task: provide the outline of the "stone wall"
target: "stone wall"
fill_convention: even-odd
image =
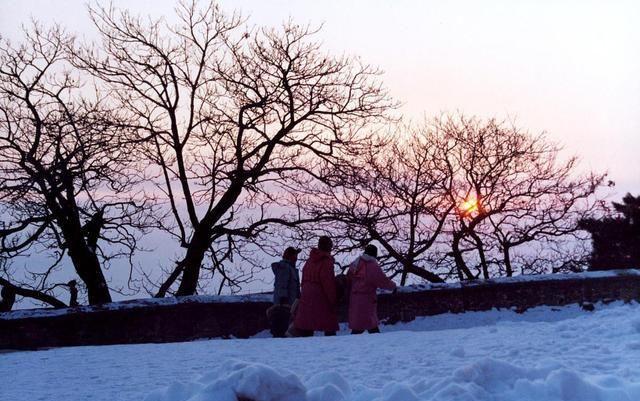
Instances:
[[[201,338],[222,337],[246,338],[268,328],[265,313],[270,304],[267,295],[248,297],[191,297],[176,299],[130,301],[93,307],[88,306],[54,310],[19,311],[0,314],[0,349],[29,349],[64,346],[188,341]],[[528,281],[520,278],[457,284],[403,288],[395,294],[380,294],[378,304],[379,316],[385,324],[412,320],[418,316],[488,310],[495,308],[512,308],[520,312],[532,307],[543,305],[558,306],[566,304],[640,300],[640,271],[627,271],[590,274],[537,276]],[[347,312],[344,304],[340,312],[342,322]]]

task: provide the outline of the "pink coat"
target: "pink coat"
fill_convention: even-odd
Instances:
[[[302,330],[325,331],[338,331],[336,286],[334,270],[334,259],[329,253],[313,248],[302,270],[301,292],[294,322],[294,327]]]
[[[348,272],[348,277],[351,284],[349,306],[349,328],[353,330],[367,330],[372,329],[378,326],[377,305],[377,300],[376,289],[381,288],[391,290],[396,289],[396,284],[385,275],[375,258],[365,254],[361,256],[352,263]]]

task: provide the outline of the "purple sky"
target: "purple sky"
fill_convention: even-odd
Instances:
[[[391,94],[404,103],[402,111],[407,118],[417,120],[447,111],[461,111],[466,114],[515,120],[517,124],[533,133],[547,131],[552,139],[564,144],[567,154],[577,154],[582,160],[581,168],[608,172],[617,185],[612,198],[619,198],[626,192],[640,193],[640,8],[640,1],[540,0],[460,0],[446,1],[418,0],[322,0],[271,1],[265,0],[221,1],[225,10],[240,9],[254,25],[277,25],[290,17],[299,23],[324,24],[319,36],[328,51],[357,55],[367,62],[381,67],[385,72],[383,79]],[[74,32],[89,39],[96,37],[82,0],[0,0],[0,34],[11,39],[20,39],[20,24],[28,24],[31,17],[46,22],[58,21]],[[163,15],[172,20],[174,0],[118,0],[113,3],[139,13]],[[176,250],[166,250],[154,255],[166,263]]]
[[[640,192],[640,26],[640,1],[590,1],[586,0],[542,1],[473,0],[435,1],[409,0],[387,1],[358,0],[324,1],[303,0],[291,1],[238,0],[221,2],[225,10],[240,9],[255,24],[275,25],[290,17],[301,23],[324,24],[319,37],[330,51],[353,54],[385,70],[384,81],[393,96],[404,102],[403,112],[408,118],[417,120],[443,112],[460,110],[468,114],[514,119],[518,125],[533,132],[547,131],[551,138],[565,145],[567,152],[581,156],[583,168],[609,172],[611,179],[617,182],[616,197],[628,191]],[[28,22],[31,16],[44,21],[56,20],[90,39],[95,36],[85,11],[84,0],[27,0],[0,2],[0,33],[11,38],[18,37],[20,24]],[[130,2],[121,0],[114,3],[137,12],[165,15],[170,21],[174,4],[172,0],[149,0]]]

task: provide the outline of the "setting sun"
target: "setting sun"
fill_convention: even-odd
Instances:
[[[461,214],[461,215],[465,216],[469,215],[474,212],[478,211],[479,207],[479,203],[477,198],[472,196],[468,196],[466,200],[461,203],[458,208]]]
[[[430,401],[489,400],[512,401],[640,401],[640,86],[640,0],[452,0],[269,0],[0,0],[0,379],[0,401],[189,401]]]

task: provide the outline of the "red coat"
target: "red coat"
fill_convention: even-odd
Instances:
[[[295,328],[304,330],[323,331],[338,331],[336,286],[334,270],[334,259],[329,253],[313,248],[302,270],[301,292],[294,322]]]
[[[349,304],[349,328],[353,330],[367,330],[372,329],[378,326],[377,307],[377,298],[376,289],[381,288],[391,290],[396,289],[396,284],[386,276],[378,264],[375,258],[364,254],[351,264],[348,273],[348,277],[351,286]]]

